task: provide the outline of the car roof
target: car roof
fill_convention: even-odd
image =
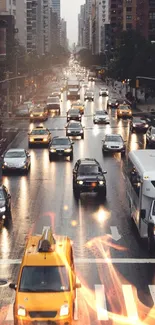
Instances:
[[[52,140],[57,139],[63,139],[61,140],[66,139],[70,140],[70,138],[69,137],[61,136],[56,136],[52,138]]]
[[[80,162],[80,164],[85,165],[98,165],[99,163],[94,159],[88,158],[84,158],[86,159],[81,159]]]
[[[82,122],[78,121],[71,120],[67,123],[72,124],[82,124],[80,123]]]
[[[108,137],[106,136],[117,137],[122,137],[121,134],[107,134],[104,136]]]
[[[17,152],[22,152],[26,150],[23,148],[11,148],[13,149],[8,149],[7,152],[12,152],[16,151]]]
[[[105,110],[98,110],[94,113],[99,113],[99,112],[104,114],[108,112]]]

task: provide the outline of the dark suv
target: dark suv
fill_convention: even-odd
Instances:
[[[155,128],[154,126],[150,126],[147,132],[146,133],[146,146],[149,147],[153,147],[154,149],[155,145]]]
[[[106,180],[104,174],[108,173],[106,171],[102,171],[102,169],[99,163],[94,159],[84,158],[86,159],[79,159],[76,163],[73,170],[73,190],[74,196],[77,200],[80,196],[80,193],[85,192],[94,192],[98,193],[99,197],[105,199],[106,195]]]

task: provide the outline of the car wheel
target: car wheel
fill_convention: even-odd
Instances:
[[[81,139],[84,139],[84,135],[85,134],[81,135]]]
[[[54,160],[54,158],[52,154],[49,154],[49,159],[50,161]]]
[[[28,143],[28,147],[31,148],[32,148],[32,144],[30,143]]]
[[[155,249],[155,245],[154,230],[154,226],[155,225],[152,224],[148,225],[148,248],[149,254],[153,255],[152,254],[154,253]]]
[[[121,151],[121,157],[125,157],[126,153],[124,150],[122,153]]]
[[[73,192],[75,199],[79,199],[80,197],[80,191],[78,190],[73,187]]]
[[[130,130],[133,134],[134,130],[133,127],[130,127]]]
[[[94,119],[94,124],[98,124],[97,123]]]
[[[104,188],[98,192],[98,197],[101,199],[105,200],[107,192],[106,194],[106,188]]]
[[[73,159],[73,151],[70,155],[70,161],[74,160]]]

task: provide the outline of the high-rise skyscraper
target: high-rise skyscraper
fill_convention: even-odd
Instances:
[[[63,19],[61,19],[60,26],[60,44],[63,48],[67,49],[67,22]]]
[[[60,44],[60,23],[61,9],[61,5],[60,0],[51,0],[52,10],[52,12],[57,14],[58,24],[58,44]]]

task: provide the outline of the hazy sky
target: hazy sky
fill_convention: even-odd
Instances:
[[[67,35],[70,42],[70,43],[77,42],[78,38],[78,14],[80,11],[80,5],[85,3],[85,0],[61,0],[61,17],[65,19],[67,22]]]

